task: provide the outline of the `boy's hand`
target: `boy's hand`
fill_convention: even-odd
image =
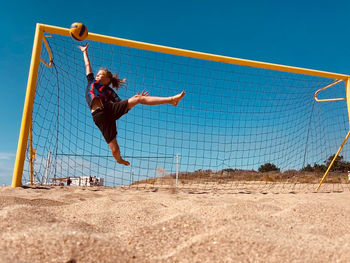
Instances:
[[[78,47],[82,52],[86,52],[88,49],[89,44],[87,43],[83,46],[78,46]]]
[[[137,95],[142,96],[149,96],[149,92],[144,90],[143,90],[141,94],[140,93],[139,91],[137,94]]]

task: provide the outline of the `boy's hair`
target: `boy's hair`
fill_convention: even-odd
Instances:
[[[125,85],[126,79],[119,79],[118,74],[113,74],[106,68],[100,68],[100,70],[105,72],[106,76],[107,77],[111,79],[111,83],[114,88],[118,90],[119,89],[121,88],[124,83]]]

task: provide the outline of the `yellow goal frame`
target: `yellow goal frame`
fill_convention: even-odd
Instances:
[[[309,75],[328,78],[336,79],[337,81],[319,90],[315,94],[315,101],[323,101],[346,100],[350,125],[350,75],[341,74],[283,65],[255,61],[205,53],[153,44],[97,34],[89,32],[88,36],[85,40],[97,41],[117,45],[170,54],[175,55],[226,63],[259,68]],[[31,130],[31,119],[35,94],[37,79],[39,64],[41,62],[50,67],[52,63],[52,57],[45,38],[44,33],[70,36],[68,28],[57,27],[38,23],[36,27],[28,80],[20,132],[18,142],[16,158],[13,172],[12,187],[17,187],[21,186],[23,170],[27,145],[28,137]],[[317,93],[321,91],[343,81],[345,82],[346,94],[346,98],[317,100]],[[317,189],[318,190],[328,173],[333,163],[343,147],[350,135],[350,127],[349,131],[333,160],[329,166]],[[41,50],[43,41],[50,55],[50,62],[48,63],[40,59]],[[31,146],[31,160],[33,159],[32,154],[33,150]],[[31,184],[33,177],[31,168]]]

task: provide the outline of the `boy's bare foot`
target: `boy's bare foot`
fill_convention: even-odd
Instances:
[[[177,106],[180,101],[185,95],[186,94],[185,91],[182,91],[182,92],[172,97],[172,99],[171,103],[173,106]]]
[[[126,165],[124,166],[128,166],[131,164],[127,161],[122,159],[121,160],[117,160],[118,163],[121,164]]]

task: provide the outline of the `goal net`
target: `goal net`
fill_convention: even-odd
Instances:
[[[93,177],[102,178],[105,186],[160,185],[165,182],[185,187],[223,187],[244,189],[253,186],[263,191],[278,185],[290,190],[318,183],[324,172],[330,157],[336,153],[349,129],[346,101],[316,103],[314,97],[315,92],[340,79],[336,74],[323,75],[312,71],[301,74],[282,66],[282,70],[264,68],[251,65],[242,65],[223,62],[220,56],[211,55],[212,60],[195,58],[181,54],[167,54],[167,47],[162,47],[162,53],[135,47],[111,44],[100,41],[89,40],[89,56],[95,76],[100,67],[105,67],[127,80],[127,86],[117,91],[121,99],[126,99],[143,90],[149,91],[151,96],[171,96],[185,90],[186,96],[177,107],[169,105],[150,106],[138,105],[117,121],[117,138],[122,156],[132,164],[125,166],[117,164],[99,130],[95,125],[85,99],[85,91],[87,83],[82,52],[77,48],[80,43],[64,35],[44,33],[48,45],[42,44],[32,115],[32,136],[28,136],[27,148],[22,179],[22,185],[30,181],[31,168],[35,183],[55,183],[60,178],[79,178]],[[327,182],[345,187],[347,180],[349,150],[346,144],[337,160],[342,169],[334,170]],[[345,80],[317,94],[320,99],[346,97]],[[51,58],[52,66],[48,65]]]

